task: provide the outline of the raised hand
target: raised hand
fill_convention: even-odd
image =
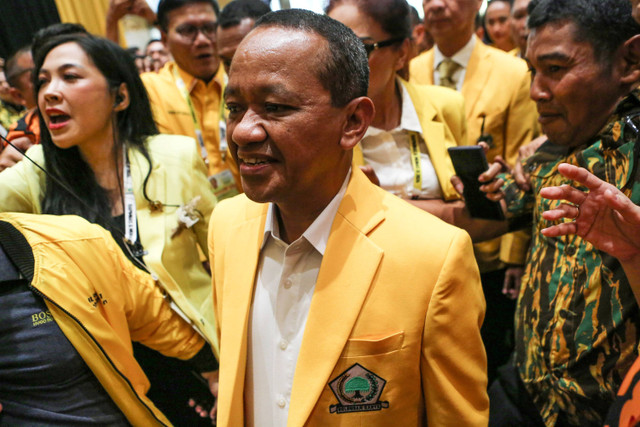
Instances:
[[[543,213],[543,218],[547,220],[556,220],[564,218],[574,219],[574,221],[551,226],[542,230],[543,235],[551,237],[573,234],[580,236],[591,243],[597,248],[623,261],[629,260],[636,256],[640,255],[640,208],[614,186],[601,180],[586,170],[569,164],[560,164],[558,170],[562,175],[587,187],[588,191],[582,191],[568,185],[544,188],[540,192],[541,197],[554,200],[565,200],[570,203],[563,203],[557,208]]]

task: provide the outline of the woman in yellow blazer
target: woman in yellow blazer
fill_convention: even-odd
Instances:
[[[13,211],[56,214],[77,214],[109,230],[129,258],[143,268],[143,264],[159,278],[160,285],[169,296],[175,309],[183,314],[218,351],[210,295],[210,277],[201,264],[200,253],[205,253],[208,219],[215,204],[215,197],[206,177],[205,165],[196,153],[195,145],[190,138],[157,134],[145,90],[132,61],[122,49],[105,39],[84,35],[64,35],[51,39],[35,52],[36,91],[42,130],[41,145],[34,147],[26,154],[45,170],[26,160],[0,174],[0,211]],[[164,404],[153,399],[178,389],[174,382],[154,393],[154,387],[149,395],[171,421],[193,414],[187,404],[189,395],[170,396]],[[136,347],[136,355],[148,375],[162,372],[161,363],[143,347]],[[191,377],[190,373],[178,374],[167,368],[166,375],[173,381],[178,377]],[[170,413],[178,404],[183,409],[174,415]],[[155,385],[165,381],[151,377],[151,383]]]
[[[458,92],[446,88],[411,84],[398,77],[396,73],[403,68],[408,58],[410,33],[409,8],[405,0],[368,0],[364,1],[342,0],[331,0],[327,8],[328,15],[349,27],[361,38],[369,55],[370,77],[368,95],[375,104],[376,114],[369,130],[354,153],[355,165],[369,164],[373,169],[381,187],[419,207],[453,223],[454,210],[462,208],[462,202],[452,202],[460,199],[450,182],[450,177],[455,174],[446,148],[467,144],[466,123],[463,98]]]

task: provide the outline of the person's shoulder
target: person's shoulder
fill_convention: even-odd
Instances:
[[[409,64],[409,69],[410,81],[423,84],[430,83],[432,80],[434,53],[434,48],[430,49],[430,50],[423,52],[411,60]]]
[[[426,65],[429,61],[433,60],[434,54],[434,48],[431,48],[430,50],[424,51],[412,59],[411,60],[411,65]]]
[[[268,204],[255,202],[251,200],[243,193],[223,200],[218,203],[215,209],[216,215],[225,216],[225,215],[234,216],[238,219],[243,219],[241,218],[249,219],[255,217],[260,216],[266,212],[266,208]]]
[[[410,82],[402,81],[409,93],[413,97],[418,97],[417,102],[422,103],[428,103],[434,106],[436,109],[441,110],[447,107],[453,107],[457,110],[462,108],[464,104],[464,98],[461,93],[453,89],[441,86],[420,84]]]
[[[210,229],[214,234],[227,233],[233,228],[242,227],[245,223],[259,220],[262,216],[266,215],[268,204],[262,203],[257,203],[251,200],[243,193],[223,200],[218,203],[213,211],[210,223]]]
[[[171,164],[181,164],[185,162],[190,162],[194,157],[197,150],[197,145],[194,139],[191,137],[181,135],[157,134],[147,139],[146,144],[149,153],[153,159]]]
[[[382,235],[392,237],[394,242],[402,242],[404,248],[423,248],[446,247],[457,236],[464,231],[443,221],[437,217],[414,206],[408,202],[394,195],[371,183],[357,188],[360,193],[358,200],[367,200],[368,208],[372,215],[377,215],[377,210],[382,210],[384,218],[379,227],[374,231],[374,235]]]
[[[158,134],[148,138],[146,143],[150,151],[150,150],[161,152],[168,151],[172,152],[181,151],[186,151],[190,152],[194,150],[196,146],[195,139],[189,136],[169,134]]]
[[[515,72],[521,74],[527,74],[528,70],[526,62],[522,59],[514,56],[506,52],[491,46],[485,45],[484,43],[478,42],[477,47],[484,58],[483,60],[490,62],[495,69],[504,73],[505,74],[511,74]],[[508,83],[506,81],[502,83]]]
[[[67,242],[83,240],[102,239],[106,236],[110,238],[110,234],[101,227],[88,221],[80,216],[72,215],[53,215],[22,213],[2,213],[0,216],[0,221],[8,222],[25,235],[31,245],[46,242]]]
[[[146,72],[139,75],[144,84],[148,91],[152,87],[160,86],[165,87],[165,85],[175,85],[173,81],[172,62],[170,61],[163,66],[158,72]]]

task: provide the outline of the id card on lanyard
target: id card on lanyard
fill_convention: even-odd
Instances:
[[[125,231],[125,236],[131,245],[136,244],[137,238],[136,202],[135,200],[135,196],[133,192],[133,182],[131,174],[130,165],[126,149],[123,149],[123,180],[125,192],[124,197],[124,209]]]
[[[419,193],[422,192],[422,177],[421,160],[421,156],[419,144],[419,137],[417,132],[411,131],[409,133],[410,141],[411,163],[414,170],[413,188]]]
[[[205,146],[202,128],[199,122],[188,90],[183,80],[179,75],[176,67],[173,67],[173,73],[176,84],[187,104],[189,108],[191,117],[193,122],[197,139],[201,152],[201,156],[208,167],[209,164],[208,157],[208,153]],[[233,176],[228,169],[224,170],[209,177],[210,182],[214,188],[214,193],[219,201],[220,200],[239,194]],[[224,162],[227,150],[226,131],[226,122],[224,119],[224,102],[222,98],[220,101],[220,111],[219,132],[220,140],[219,149]]]
[[[176,67],[173,68],[173,73],[176,84],[178,88],[186,102],[189,108],[190,113],[194,126],[197,140],[200,148],[201,156],[207,166],[209,162],[208,159],[208,154],[204,143],[204,139],[201,127],[196,115],[195,109],[188,91],[186,85],[183,80],[179,75]]]

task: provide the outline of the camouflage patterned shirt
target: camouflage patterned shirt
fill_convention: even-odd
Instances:
[[[571,182],[557,172],[558,163],[565,162],[583,167],[620,189],[636,203],[640,203],[640,174],[635,170],[638,152],[634,153],[635,140],[640,138],[640,101],[636,91],[621,103],[608,123],[592,143],[569,152],[567,148],[545,143],[526,163],[525,167],[531,174],[532,192],[522,193],[510,177],[506,177],[505,190],[510,215],[517,215],[533,212],[533,238],[527,260],[516,312],[516,348],[515,361],[522,379],[547,426],[567,423],[578,426],[602,425],[608,409],[625,374],[637,356],[640,339],[640,317],[638,307],[622,268],[616,259],[595,249],[591,244],[576,236],[544,237],[539,230],[552,224],[541,217],[542,212],[556,207],[560,202],[540,198],[539,189]]]

